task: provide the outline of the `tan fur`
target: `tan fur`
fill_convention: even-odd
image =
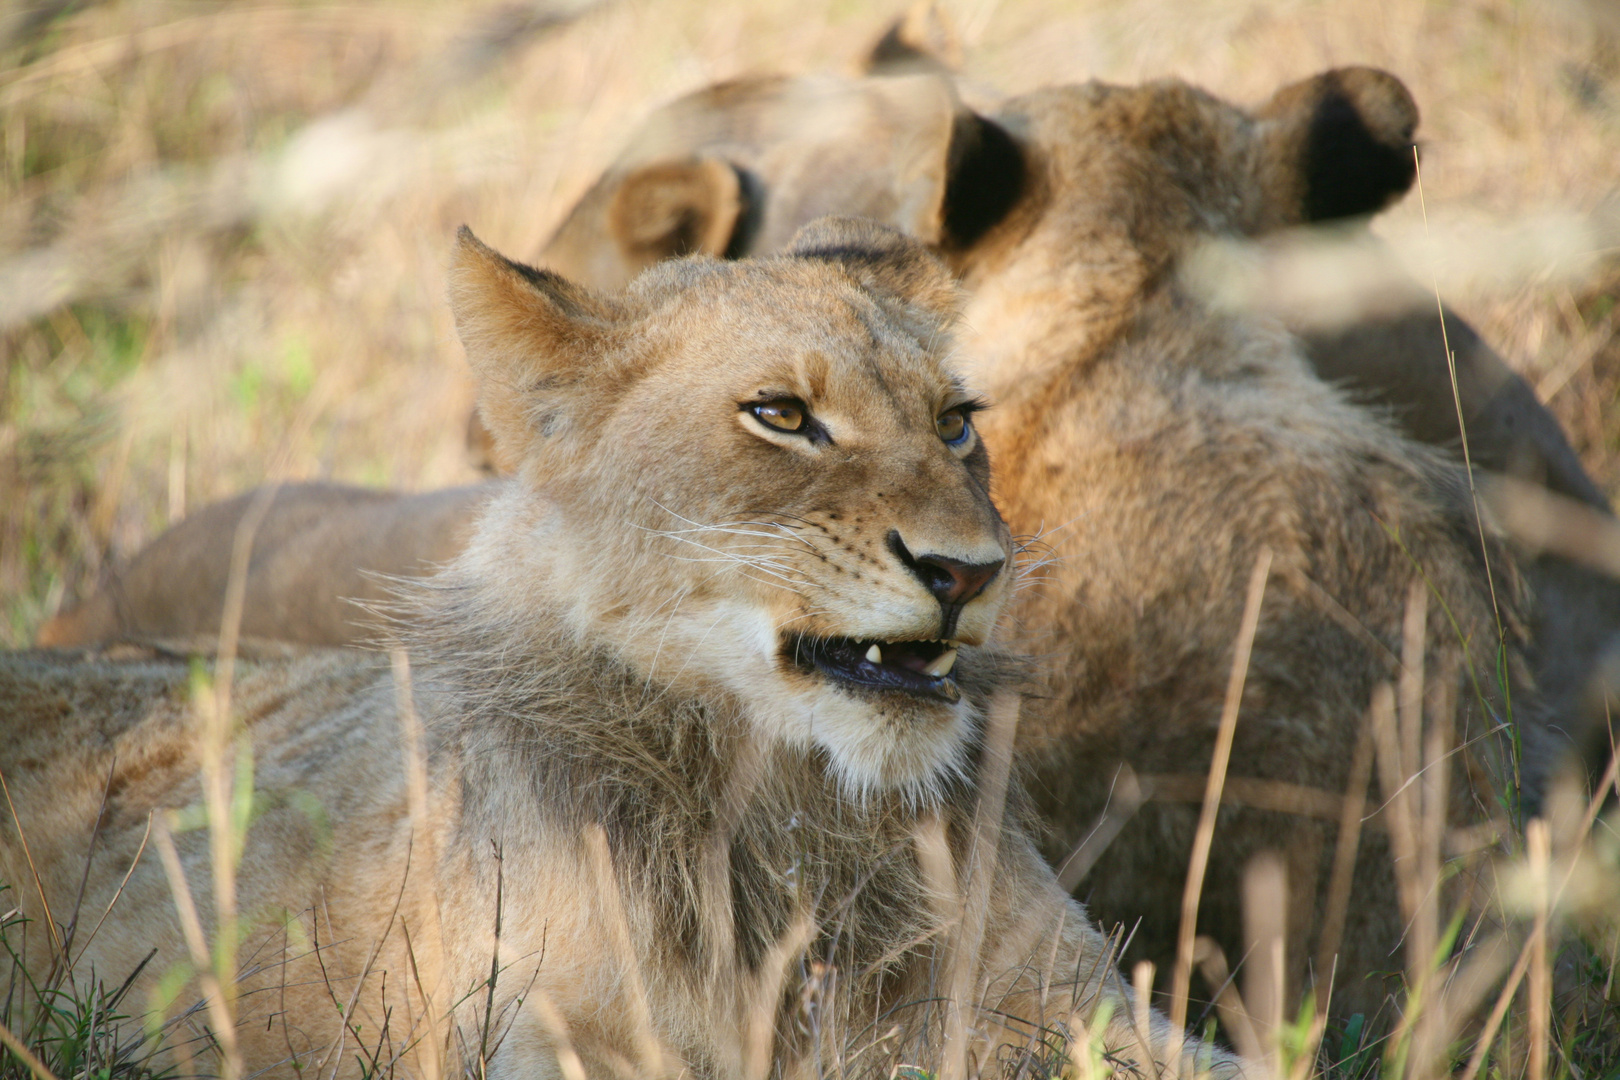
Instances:
[[[972,114],[961,107],[944,79],[919,80],[903,99],[881,91],[904,84],[870,79],[837,85],[869,102],[861,109],[818,109],[813,139],[802,135],[804,104],[829,91],[813,80],[774,79],[716,86],[663,107],[644,121],[621,158],[572,210],[539,261],[602,287],[615,285],[662,257],[690,250],[737,256],[773,251],[793,229],[821,213],[853,214],[886,221],[932,243],[944,241],[951,180],[973,131]],[[1310,220],[1306,160],[1318,117],[1359,116],[1375,142],[1408,157],[1418,121],[1417,106],[1397,79],[1371,68],[1333,70],[1285,87],[1256,112],[1268,125],[1264,151],[1269,167],[1248,177],[1246,199],[1259,200],[1244,230],[1253,235]],[[1440,326],[1431,307],[1372,315],[1339,330],[1305,330],[1306,356],[1318,373],[1389,409],[1404,433],[1420,441],[1453,448],[1461,438]],[[1462,319],[1447,316],[1447,335],[1456,354],[1458,388],[1472,447],[1481,466],[1530,477],[1596,506],[1604,504],[1558,426],[1527,385]],[[729,184],[694,183],[689,170],[712,170],[725,161],[749,178],[748,191],[775,215],[772,229],[758,230],[742,219],[741,210],[716,215],[710,207],[728,205]],[[1180,149],[1172,115],[1154,116],[1152,105],[1134,119],[1168,166]],[[647,206],[639,230],[670,237],[662,249],[634,241],[631,226],[604,223],[605,207]],[[701,244],[683,242],[666,222],[732,222],[732,229],[708,228]],[[894,214],[890,198],[907,176],[906,159],[924,163],[909,170],[918,185],[905,214]],[[1365,148],[1351,148],[1324,169],[1363,174]],[[891,150],[896,130],[908,133],[904,157]],[[863,153],[852,165],[848,147]]]
[[[1372,317],[1340,331],[1309,334],[1300,348],[1271,330],[1204,314],[1174,287],[1180,261],[1209,237],[1262,235],[1309,221],[1376,211],[1409,185],[1417,108],[1398,79],[1355,67],[1294,83],[1248,114],[1172,80],[1139,88],[1088,86],[1037,92],[987,121],[962,112],[953,123],[938,211],[939,242],[974,294],[965,353],[1003,399],[985,429],[1004,464],[1003,506],[1017,530],[1047,530],[1061,562],[1019,620],[1034,651],[1054,658],[1054,708],[1032,758],[1057,860],[1098,821],[1121,760],[1158,775],[1166,799],[1206,762],[1246,569],[1261,542],[1277,550],[1295,583],[1286,616],[1261,628],[1260,655],[1272,671],[1251,685],[1236,774],[1340,792],[1370,686],[1393,674],[1387,663],[1346,642],[1344,622],[1394,647],[1413,557],[1446,585],[1458,626],[1431,607],[1432,661],[1457,669],[1457,635],[1467,638],[1485,687],[1497,629],[1470,510],[1447,461],[1401,440],[1387,424],[1311,377],[1312,370],[1380,408],[1409,437],[1450,449],[1459,441],[1457,409],[1439,323],[1430,312]],[[1581,569],[1542,557],[1525,568],[1536,588],[1534,662],[1552,706],[1518,695],[1524,804],[1532,810],[1577,714],[1588,670],[1613,631],[1609,588]],[[1461,320],[1447,319],[1474,463],[1521,473],[1606,509],[1554,421],[1525,384]],[[1299,987],[1315,954],[1334,829],[1252,810],[1225,816],[1202,923],[1232,956],[1243,949],[1236,885],[1247,855],[1272,844],[1287,848],[1294,863],[1292,978]],[[1192,810],[1157,806],[1128,831],[1080,890],[1127,926],[1146,915],[1139,952],[1165,964],[1175,932]],[[1363,847],[1336,1004],[1344,1012],[1378,1010],[1381,989],[1359,979],[1402,966],[1385,837],[1372,834]],[[1515,571],[1499,548],[1494,554],[1501,619],[1517,647]],[[1028,175],[981,153],[987,126],[1007,132]],[[1466,723],[1481,732],[1485,712],[1461,691]],[[1400,552],[1384,529],[1409,520]],[[1239,512],[1233,498],[1257,499],[1266,513]],[[1004,204],[974,221],[974,202]]]
[[[451,298],[493,431],[522,467],[489,501],[467,552],[418,594],[409,638],[415,707],[401,718],[388,662],[341,653],[238,667],[231,700],[253,761],[255,818],[242,855],[236,899],[245,921],[237,1033],[249,1070],[358,1072],[359,1043],[418,1075],[434,1057],[496,1077],[558,1076],[561,1036],[589,1070],[748,1076],[750,1016],[782,1075],[889,1075],[899,1061],[938,1068],[952,985],[964,989],[977,1070],[1003,1041],[1026,1045],[1029,1021],[1077,1032],[1103,1000],[1112,1009],[1101,1043],[1141,1070],[1130,998],[1112,974],[1104,940],[1058,886],[1018,824],[1019,796],[975,839],[977,779],[994,771],[980,744],[987,701],[1012,669],[983,643],[1012,591],[1009,536],[987,495],[987,458],[973,433],[947,445],[935,422],[966,399],[945,359],[957,298],[943,267],[898,234],[847,221],[809,229],[789,257],[735,265],[700,259],[666,265],[610,299],[503,260],[464,233],[451,275]],[[190,671],[181,663],[112,664],[50,654],[13,654],[0,663],[0,761],[18,816],[0,828],[0,873],[30,917],[66,922],[93,844],[83,911],[100,913],[140,849],[149,814],[199,801]],[[153,948],[142,988],[186,955],[163,873],[149,847],[104,925],[74,946],[77,973],[120,980]],[[894,656],[907,642],[949,635],[964,642],[951,682],[936,693],[854,688],[811,663],[844,636],[881,639]],[[956,983],[954,882],[987,881],[982,951]],[[919,568],[933,558],[997,571],[947,604]],[[205,920],[212,924],[206,836],[193,830],[174,838]],[[759,421],[750,403],[790,398],[808,407],[819,437],[779,432]],[[420,718],[425,791],[414,796],[402,736]],[[1201,1061],[1228,1076],[1237,1063],[1194,1044]],[[1151,1037],[1162,1060],[1168,1031],[1155,1016]]]
[[[257,489],[204,508],[160,535],[88,599],[44,624],[37,639],[41,647],[87,647],[119,641],[218,636],[238,541],[247,545],[240,634],[307,644],[344,645],[377,637],[379,625],[370,609],[390,598],[393,579],[427,575],[465,548],[473,522],[492,490],[478,485],[412,495],[326,483],[304,483]]]
[[[1144,776],[1202,774],[1209,761],[1250,572],[1263,545],[1275,558],[1248,673],[1230,775],[1342,793],[1374,686],[1398,676],[1406,595],[1414,579],[1430,588],[1425,669],[1447,725],[1491,762],[1495,712],[1505,708],[1492,673],[1500,638],[1461,471],[1313,376],[1296,343],[1276,325],[1206,312],[1178,285],[1178,263],[1207,235],[1255,233],[1292,216],[1283,177],[1293,168],[1284,118],[1247,114],[1174,80],[1133,87],[1089,85],[1036,92],[1008,103],[996,120],[1016,135],[1029,172],[1019,203],[956,261],[972,291],[961,354],[996,403],[982,426],[1003,462],[996,498],[1016,530],[1041,530],[1055,557],[1042,587],[1027,591],[1017,611],[1027,646],[1047,656],[1048,694],[1021,731],[1037,804],[1053,828],[1047,855],[1062,860],[1107,808],[1120,761]],[[1250,806],[1221,811],[1198,923],[1233,959],[1244,954],[1239,878],[1254,856],[1269,850],[1283,858],[1289,884],[1288,963],[1292,987],[1304,986],[1318,949],[1336,830],[1326,822]],[[1173,954],[1197,805],[1153,800],[1135,814],[1079,889],[1105,922],[1140,923],[1133,950],[1165,966]],[[1361,839],[1333,999],[1337,1012],[1388,1015],[1377,973],[1401,970],[1403,932],[1386,829],[1366,828]],[[1495,790],[1459,771],[1455,824],[1491,813]],[[1495,548],[1496,600],[1512,652],[1517,639],[1513,569]],[[1515,698],[1520,722],[1535,720],[1534,705]]]
[[[1181,257],[1209,235],[1261,235],[1309,217],[1308,156],[1320,114],[1361,117],[1373,140],[1393,153],[1411,139],[1417,110],[1398,82],[1385,74],[1350,68],[1288,87],[1251,115],[1173,81],[1139,88],[1081,87],[1047,91],[1014,104],[1003,119],[1032,170],[1004,215],[971,240],[949,234],[951,180],[967,155],[946,151],[974,127],[962,111],[939,131],[936,203],[927,224],[974,291],[975,352],[1007,401],[988,422],[1009,482],[1006,509],[1019,531],[1045,530],[1063,560],[1055,580],[1021,623],[1035,650],[1061,665],[1054,693],[1074,710],[1053,712],[1039,748],[1044,808],[1056,827],[1047,851],[1059,859],[1092,824],[1122,759],[1145,771],[1176,774],[1159,791],[1183,790],[1208,757],[1207,726],[1222,698],[1240,588],[1260,542],[1277,548],[1298,592],[1306,574],[1351,615],[1336,621],[1323,608],[1262,627],[1262,654],[1289,696],[1256,680],[1286,738],[1263,719],[1236,764],[1240,779],[1275,779],[1337,793],[1370,686],[1392,670],[1341,640],[1357,619],[1394,649],[1408,573],[1383,524],[1412,518],[1418,558],[1432,562],[1475,641],[1495,637],[1470,517],[1448,463],[1403,441],[1383,421],[1317,382],[1302,361],[1385,407],[1409,436],[1445,445],[1457,429],[1438,328],[1420,317],[1372,322],[1311,341],[1304,357],[1279,333],[1199,311],[1172,287]],[[1558,489],[1590,488],[1556,426],[1518,378],[1454,321],[1461,385],[1476,461],[1500,466],[1527,459]],[[1242,952],[1236,881],[1248,851],[1286,841],[1295,857],[1294,983],[1303,985],[1333,828],[1251,809],[1225,818],[1203,924],[1233,956]],[[1147,817],[1166,821],[1162,845],[1136,843],[1156,826],[1139,822],[1080,890],[1126,925],[1147,914],[1140,950],[1162,960],[1176,915],[1190,809],[1159,806]],[[1606,597],[1583,573],[1545,559],[1526,568],[1541,601],[1533,608],[1537,672],[1553,695],[1578,700],[1593,650],[1608,638],[1611,616],[1572,619]],[[1340,961],[1351,977],[1398,968],[1384,840],[1369,832],[1352,909],[1367,925],[1352,927],[1357,953]],[[717,146],[775,100],[781,82],[685,98],[668,116],[696,112],[702,123],[648,122],[666,149]],[[1553,732],[1522,695],[1525,794],[1532,804],[1556,750]],[[771,192],[813,191],[815,157],[783,154]],[[1518,601],[1500,551],[1495,566],[1510,637]],[[1167,715],[1194,734],[1156,749],[1130,742],[1164,731]],[[1180,457],[1149,468],[1136,460],[1158,441],[1181,440]],[[1226,512],[1234,490],[1271,505],[1270,515]],[[1346,1011],[1378,1006],[1373,986],[1337,996]],[[1164,342],[1135,371],[1125,364],[1143,334]],[[622,275],[621,249],[598,236],[590,248]],[[1363,209],[1394,196],[1375,187]],[[1456,631],[1431,632],[1442,652]],[[1087,614],[1099,602],[1105,616],[1094,629]],[[593,195],[574,217],[593,221]],[[595,191],[612,196],[614,172]]]
[[[779,250],[802,224],[831,212],[884,222],[926,240],[938,239],[938,209],[948,163],[944,154],[956,105],[951,83],[935,73],[880,77],[756,76],[713,85],[663,106],[631,136],[623,153],[579,201],[536,258],[540,264],[605,289],[618,287],[658,260],[695,251],[717,256]]]

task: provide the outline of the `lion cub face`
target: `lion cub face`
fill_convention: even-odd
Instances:
[[[925,787],[959,758],[972,719],[961,688],[1011,589],[1010,538],[988,495],[988,458],[972,422],[976,403],[944,361],[958,297],[942,265],[912,241],[879,226],[841,219],[807,227],[785,256],[743,264],[700,259],[660,265],[611,300],[502,258],[463,233],[450,284],[458,326],[480,381],[480,407],[508,459],[522,462],[515,485],[485,525],[471,558],[522,562],[564,603],[572,632],[613,649],[653,684],[722,690],[741,699],[754,725],[774,740],[822,749],[841,778],[855,788]],[[523,596],[522,572],[498,569]]]

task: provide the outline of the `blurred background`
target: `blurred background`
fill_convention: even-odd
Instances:
[[[650,108],[714,80],[752,72],[850,71],[905,5],[845,0],[557,0],[549,3],[427,2],[12,0],[0,13],[0,645],[27,644],[40,623],[187,510],[264,480],[328,479],[422,490],[476,478],[463,438],[473,390],[443,299],[445,259],[454,228],[465,221],[498,250],[529,258]],[[1180,76],[1236,103],[1258,104],[1280,85],[1336,64],[1377,64],[1405,79],[1422,107],[1423,186],[1376,226],[1417,256],[1412,271],[1476,326],[1547,399],[1605,492],[1620,496],[1620,254],[1589,219],[1615,220],[1620,181],[1620,2],[1582,0],[943,0],[939,8],[960,39],[966,96],[977,105],[1048,83]]]

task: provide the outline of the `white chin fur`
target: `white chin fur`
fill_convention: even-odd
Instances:
[[[895,790],[925,803],[933,801],[943,781],[963,768],[965,747],[972,732],[974,712],[966,700],[955,703],[907,700],[886,704],[887,695],[860,695],[823,680],[810,688],[788,686],[778,668],[778,631],[765,613],[747,604],[720,602],[687,609],[658,628],[655,649],[636,658],[642,668],[668,680],[699,672],[724,684],[745,701],[756,730],[772,742],[802,749],[818,747],[827,753],[841,790],[853,798]]]
[[[943,780],[963,769],[963,753],[972,729],[973,708],[966,702],[917,704],[895,710],[880,703],[881,699],[857,696],[830,685],[811,695],[808,724],[810,740],[827,752],[841,788],[853,797],[898,790],[923,803],[935,801]]]

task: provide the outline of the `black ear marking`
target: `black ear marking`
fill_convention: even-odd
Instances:
[[[953,120],[943,214],[943,246],[954,249],[969,248],[1004,218],[1023,192],[1027,171],[1023,153],[1014,138],[1000,125],[965,110]]]
[[[739,210],[731,237],[721,257],[728,260],[740,259],[752,254],[763,222],[767,192],[762,179],[754,172],[731,162],[731,166],[737,177]]]
[[[1309,122],[1303,149],[1303,170],[1305,182],[1304,215],[1307,221],[1327,221],[1376,213],[1410,188],[1416,175],[1414,129],[1402,123],[1396,129],[1375,132],[1363,110],[1367,106],[1338,80],[1329,76]]]

